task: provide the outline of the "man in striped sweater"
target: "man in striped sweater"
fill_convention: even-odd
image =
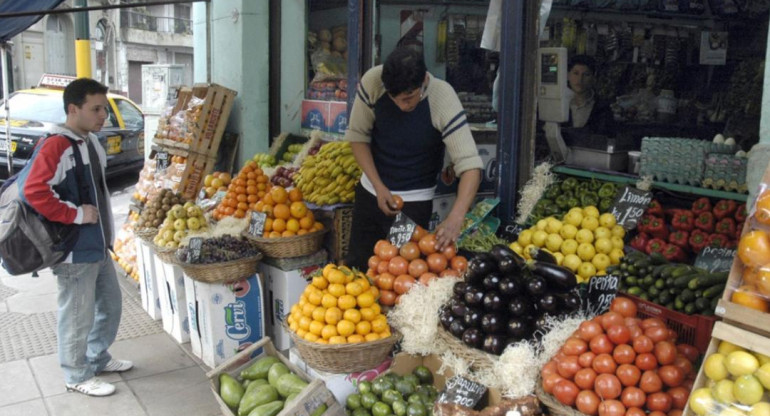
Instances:
[[[393,195],[398,195],[404,199],[403,212],[424,228],[428,228],[437,179],[443,165],[445,149],[449,156],[455,173],[460,178],[456,200],[446,219],[437,228],[437,245],[441,248],[454,243],[459,235],[464,217],[474,200],[480,181],[482,164],[463,109],[455,90],[446,82],[436,78],[427,72],[421,53],[407,47],[399,47],[390,54],[383,65],[372,68],[363,75],[357,90],[345,139],[350,142],[356,160],[363,170],[361,181],[356,188],[350,249],[346,264],[365,270],[376,240],[385,238],[396,212]]]

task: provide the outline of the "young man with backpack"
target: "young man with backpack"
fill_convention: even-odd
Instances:
[[[103,372],[120,372],[130,370],[133,365],[130,361],[113,359],[107,350],[115,339],[118,330],[122,308],[121,292],[115,270],[107,251],[112,244],[113,224],[108,190],[104,174],[106,154],[93,132],[100,131],[108,114],[107,87],[91,79],[81,78],[70,83],[62,93],[67,122],[54,128],[53,134],[39,143],[30,162],[20,173],[17,180],[22,199],[37,212],[49,220],[66,224],[79,224],[77,241],[68,256],[52,269],[58,284],[58,344],[60,365],[64,373],[67,391],[77,391],[90,396],[106,396],[114,393],[115,386],[100,379],[96,375]],[[83,163],[76,163],[75,152],[79,152]],[[78,177],[83,178],[87,185],[78,184]],[[78,166],[82,167],[82,172],[76,172]],[[77,147],[69,140],[74,139]],[[80,192],[87,189],[85,196]]]

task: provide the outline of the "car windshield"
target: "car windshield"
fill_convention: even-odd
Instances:
[[[63,107],[61,94],[42,94],[16,93],[11,95],[9,101],[10,119],[15,120],[24,120],[57,123],[64,123],[66,119]],[[0,118],[3,119],[6,117],[4,105],[0,109]]]

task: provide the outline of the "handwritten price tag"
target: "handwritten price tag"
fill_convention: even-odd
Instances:
[[[263,234],[265,221],[267,217],[266,213],[260,212],[252,211],[250,218],[249,226],[248,230],[249,234],[255,237],[262,237]]]
[[[170,161],[168,152],[164,151],[159,151],[161,152],[157,152],[155,160],[156,160],[156,171],[164,171],[168,168]]]
[[[399,248],[404,244],[410,241],[411,238],[417,225],[413,220],[401,212],[399,212],[396,216],[389,231],[388,240],[394,245]]]
[[[458,404],[470,408],[474,408],[487,391],[487,387],[483,385],[459,376],[455,376],[446,381],[445,389],[438,395],[437,403]]]
[[[619,278],[614,275],[607,275],[605,276],[597,276],[590,279],[588,287],[587,300],[585,305],[587,314],[591,316],[599,315],[609,310],[609,306],[616,296],[618,288]]]
[[[611,211],[617,220],[617,223],[627,230],[631,230],[635,228],[639,220],[643,215],[652,199],[652,194],[648,191],[643,191],[633,187],[626,186],[615,200],[612,206]]]
[[[190,239],[188,247],[190,251],[188,262],[192,263],[197,262],[200,258],[203,239],[199,237],[195,237]]]
[[[706,247],[698,254],[695,260],[694,265],[710,272],[718,272],[729,271],[732,267],[736,253],[736,249],[732,249],[711,247]]]

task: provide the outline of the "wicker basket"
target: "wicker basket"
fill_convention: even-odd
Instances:
[[[134,234],[143,241],[150,244],[152,243],[154,238],[158,232],[158,228],[143,228],[134,230]]]
[[[177,249],[173,248],[159,247],[153,243],[151,246],[154,253],[158,258],[165,263],[170,264],[174,264],[178,263],[177,259],[175,254]]]
[[[206,283],[229,283],[241,280],[249,277],[255,274],[257,270],[259,262],[263,256],[259,252],[257,255],[246,257],[240,259],[224,262],[205,264],[194,264],[183,262],[178,259],[175,259],[176,264],[180,266],[186,275],[195,280]]]
[[[470,347],[454,336],[439,325],[437,332],[438,339],[455,355],[470,363],[473,369],[479,371],[492,371],[498,362],[498,357],[478,349]]]
[[[332,373],[348,373],[365,371],[374,368],[383,362],[391,352],[393,347],[401,338],[401,334],[394,330],[390,337],[383,339],[361,343],[333,345],[326,345],[304,340],[288,327],[287,319],[283,319],[282,324],[296,346],[301,357],[309,366],[315,369]]]
[[[555,416],[589,416],[574,408],[563,404],[560,402],[553,396],[544,391],[542,385],[542,379],[539,375],[536,382],[535,393],[540,402],[548,409],[548,414]]]
[[[243,233],[243,236],[253,242],[258,249],[264,253],[267,257],[280,258],[286,258],[306,256],[316,252],[321,248],[323,241],[323,237],[327,229],[314,232],[299,236],[268,238],[255,237],[247,233]]]

